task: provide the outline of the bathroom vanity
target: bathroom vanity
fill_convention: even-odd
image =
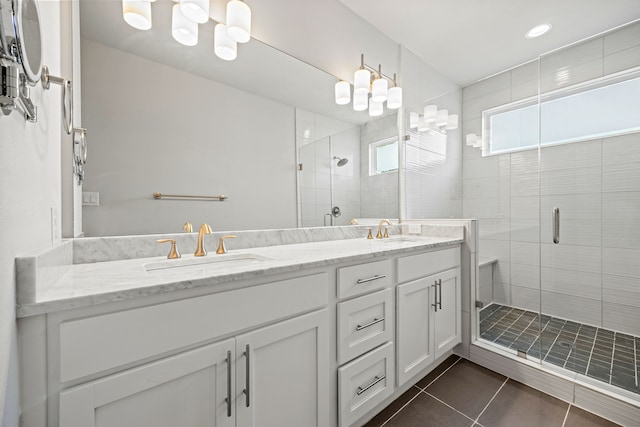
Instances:
[[[359,238],[247,248],[199,258],[188,255],[174,261],[161,257],[132,258],[54,266],[48,252],[18,259],[20,336],[23,394],[23,425],[28,426],[346,426],[362,424],[428,372],[461,341],[460,244],[463,240],[462,227],[455,227],[451,237],[402,235],[384,239]]]

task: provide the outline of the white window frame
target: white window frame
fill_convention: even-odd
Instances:
[[[398,172],[399,166],[399,154],[398,150],[396,150],[398,164],[395,169],[393,169],[386,171],[377,171],[377,159],[376,150],[382,147],[395,144],[397,149],[399,146],[397,136],[395,136],[369,144],[369,176],[382,175],[390,173],[394,173]]]

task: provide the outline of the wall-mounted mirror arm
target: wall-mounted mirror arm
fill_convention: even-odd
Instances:
[[[41,81],[44,89],[49,90],[51,85],[51,83],[62,86],[63,90],[63,125],[67,134],[71,134],[73,130],[73,125],[72,121],[73,117],[73,108],[72,85],[70,80],[54,76],[50,75],[48,67],[45,64],[42,69],[42,74]]]

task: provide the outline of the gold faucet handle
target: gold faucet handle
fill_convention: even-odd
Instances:
[[[349,225],[359,225],[359,223],[357,219],[354,218],[349,221]]]
[[[369,240],[373,239],[372,230],[373,229],[369,228],[368,231],[367,239],[371,239]]]
[[[191,223],[187,221],[183,226],[183,230],[188,233],[193,232],[193,227]]]
[[[218,247],[216,251],[216,254],[225,254],[227,251],[224,243],[224,239],[231,238],[236,238],[236,236],[234,235],[226,235],[219,238],[219,242]]]
[[[171,248],[169,253],[167,256],[168,259],[176,259],[181,257],[181,254],[179,253],[177,249],[176,240],[172,239],[161,239],[156,242],[161,243],[171,242]]]
[[[384,238],[389,238],[388,227],[385,227]]]

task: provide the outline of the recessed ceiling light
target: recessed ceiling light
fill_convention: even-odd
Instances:
[[[551,25],[549,24],[543,24],[535,27],[528,31],[525,36],[527,38],[535,38],[540,36],[546,33],[551,29]]]

